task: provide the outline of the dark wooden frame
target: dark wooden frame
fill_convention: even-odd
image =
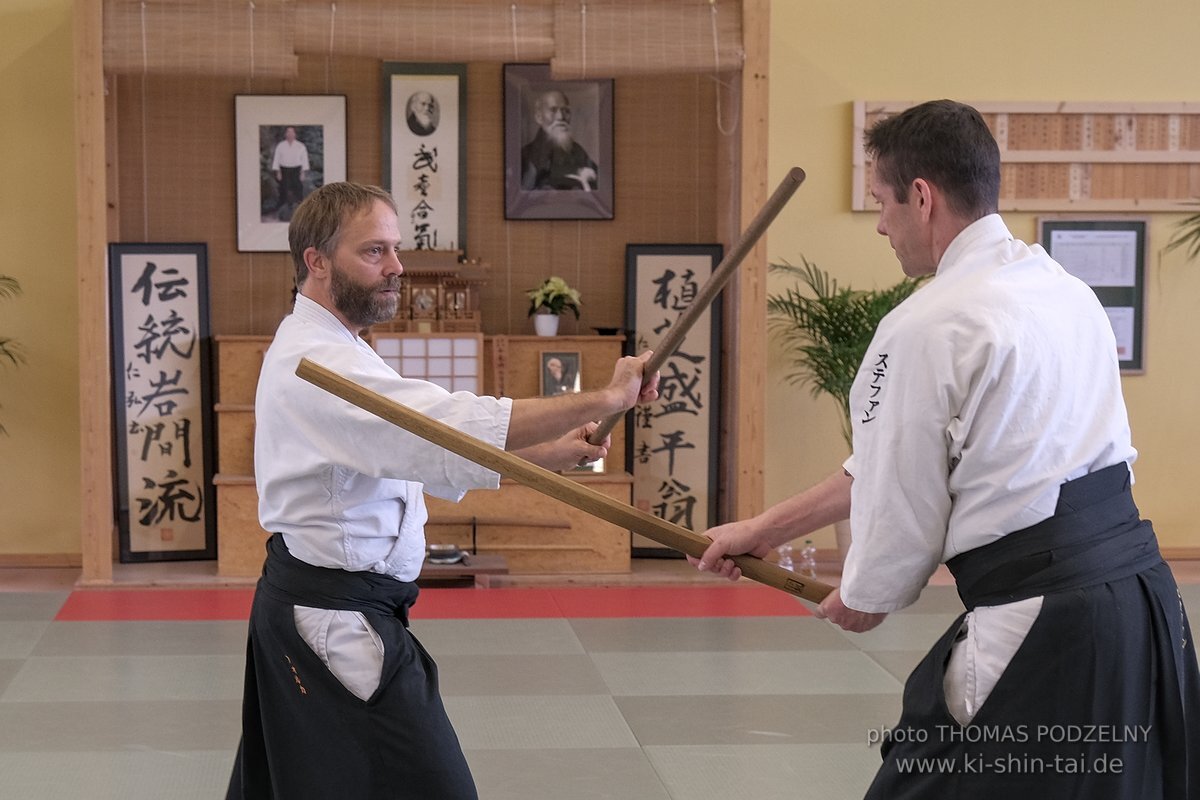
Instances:
[[[382,186],[390,191],[399,206],[402,235],[405,249],[459,250],[466,253],[467,217],[467,69],[466,64],[448,64],[385,62],[382,66],[382,106],[384,110],[382,141]],[[414,230],[409,192],[420,193],[415,184],[421,178],[411,173],[418,168],[411,147],[427,145],[427,150],[439,149],[439,176],[446,179],[440,184],[455,190],[456,196],[449,201],[455,209],[458,224],[447,241],[443,235],[436,243],[423,242]],[[436,129],[427,134],[421,134],[410,128],[406,119],[407,98],[418,91],[429,91],[440,105]],[[457,153],[445,154],[447,142],[457,149]],[[458,173],[447,178],[447,166],[452,166]]]
[[[505,64],[504,69],[504,171],[505,213],[506,219],[525,220],[552,219],[603,220],[614,218],[613,80],[609,79],[593,80],[553,80],[548,64]],[[526,188],[522,186],[522,149],[539,131],[532,115],[537,96],[552,90],[563,91],[571,105],[573,135],[597,166],[597,186],[594,191]]]
[[[114,465],[116,472],[115,510],[118,526],[120,562],[139,562],[216,559],[216,506],[212,481],[215,464],[208,293],[207,250],[206,244],[113,243],[109,245],[109,268],[113,375]],[[159,499],[180,499],[161,512],[174,521],[177,509],[182,520],[190,510],[202,516],[204,547],[188,549],[133,549],[132,516],[141,511],[156,512]],[[148,432],[143,439],[143,453],[153,452],[167,481],[152,486],[143,474],[132,475],[129,439],[145,429],[150,403],[146,396],[136,397],[135,389],[157,380],[165,402],[172,404],[165,415],[158,406],[164,438],[152,439]],[[190,300],[169,306],[171,315],[156,320],[153,312],[169,307],[144,305],[150,310],[145,320],[141,308],[126,313],[126,297],[141,292],[144,299],[157,292],[160,303],[181,298],[178,267],[168,265],[180,256],[192,257],[194,295]],[[188,412],[175,418],[173,394],[187,376],[189,389],[198,390],[200,400],[191,402]],[[193,325],[185,357],[183,344],[163,335],[167,327],[188,325]],[[140,277],[129,286],[123,268],[126,257],[146,264]],[[153,503],[143,495],[137,499],[138,509],[133,509],[136,479],[142,480],[136,489],[146,490],[166,489]],[[126,341],[126,324],[134,324],[141,333],[141,342]],[[189,484],[180,475],[199,476],[198,498],[193,494],[194,480]],[[184,314],[174,321],[180,304],[196,315],[191,320]],[[191,362],[190,375],[183,375],[179,363]],[[175,447],[179,442],[180,424],[186,421],[182,447]],[[190,427],[198,421],[199,435],[191,439]],[[141,412],[131,413],[138,400],[144,401]],[[170,454],[150,445],[171,445]],[[198,470],[186,466],[187,460],[200,462]],[[159,525],[163,537],[169,526]],[[152,353],[151,345],[158,345],[159,353]],[[184,472],[171,474],[178,465]],[[136,351],[145,347],[144,357]]]

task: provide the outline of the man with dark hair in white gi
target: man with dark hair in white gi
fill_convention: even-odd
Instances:
[[[875,159],[870,191],[881,211],[877,231],[888,237],[906,276],[936,276],[881,322],[851,390],[853,455],[826,480],[748,520],[716,527],[698,566],[737,580],[741,571],[725,556],[749,552],[763,557],[773,547],[849,516],[853,538],[840,583],[815,612],[849,631],[866,631],[915,601],[939,562],[948,564],[966,609],[908,678],[897,735],[884,740],[882,766],[867,796],[873,800],[920,798],[1099,798],[1129,800],[1200,797],[1200,687],[1195,648],[1178,590],[1148,521],[1141,520],[1130,491],[1134,458],[1112,329],[1092,289],[1063,271],[1042,249],[1014,239],[997,213],[1000,177],[999,148],[978,111],[959,103],[935,100],[881,121],[866,134],[866,148]]]
[[[605,457],[608,448],[587,443],[596,421],[657,397],[657,374],[642,383],[647,354],[618,360],[611,383],[603,390],[518,400],[448,392],[434,384],[397,375],[357,334],[365,327],[392,319],[399,300],[401,238],[395,203],[384,189],[336,182],[317,189],[299,206],[288,229],[298,291],[293,312],[282,321],[264,359],[256,395],[255,467],[261,526],[272,534],[251,612],[241,741],[227,798],[471,800],[477,796],[473,780],[439,696],[436,665],[407,629],[407,613],[417,596],[416,580],[424,558],[425,491],[455,501],[471,488],[498,488],[499,475],[429,443],[300,379],[294,373],[302,356],[475,437],[554,470]]]

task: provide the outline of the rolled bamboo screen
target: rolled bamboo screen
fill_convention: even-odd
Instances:
[[[646,74],[740,71],[743,60],[741,3],[733,0],[479,0],[104,0],[104,67],[109,74],[165,74],[294,78],[297,74],[297,54],[345,55],[402,61],[443,62],[551,62],[553,75],[560,79]]]
[[[289,78],[297,75],[298,61],[294,44],[294,5],[283,0],[254,0],[253,4],[237,0],[104,0],[103,27],[103,56],[105,72],[111,74],[160,74]]]

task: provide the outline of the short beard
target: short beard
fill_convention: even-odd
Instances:
[[[334,304],[337,309],[349,322],[360,328],[388,321],[394,318],[398,308],[400,281],[399,275],[389,277],[377,284],[370,286],[356,283],[335,265],[331,266],[331,291]],[[385,289],[395,290],[396,294],[386,295],[378,294]]]

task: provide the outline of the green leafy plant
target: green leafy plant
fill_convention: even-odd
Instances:
[[[12,338],[0,335],[0,363],[7,362],[13,366],[17,366],[25,362],[24,350],[20,342]],[[9,276],[0,274],[0,300],[15,297],[21,293],[21,288],[16,279]],[[7,430],[0,423],[0,433],[7,434]]]
[[[1163,252],[1168,253],[1180,247],[1187,247],[1186,260],[1193,260],[1200,256],[1200,213],[1196,213],[1180,221],[1177,225],[1174,233],[1164,248]],[[1192,201],[1189,205],[1200,205],[1200,201]]]
[[[849,400],[850,390],[867,348],[882,318],[917,289],[923,281],[907,278],[888,288],[867,291],[839,287],[837,281],[814,263],[801,256],[802,263],[799,267],[786,262],[770,264],[770,271],[792,275],[798,282],[780,293],[769,293],[767,298],[769,330],[785,348],[792,364],[792,370],[785,376],[790,383],[810,386],[813,396],[828,394],[836,400],[841,411],[842,431],[847,444],[851,443]]]
[[[528,317],[540,312],[561,315],[568,310],[573,312],[577,320],[580,316],[579,306],[581,302],[579,292],[569,287],[561,277],[551,276],[539,286],[526,292],[530,300],[530,305]]]

